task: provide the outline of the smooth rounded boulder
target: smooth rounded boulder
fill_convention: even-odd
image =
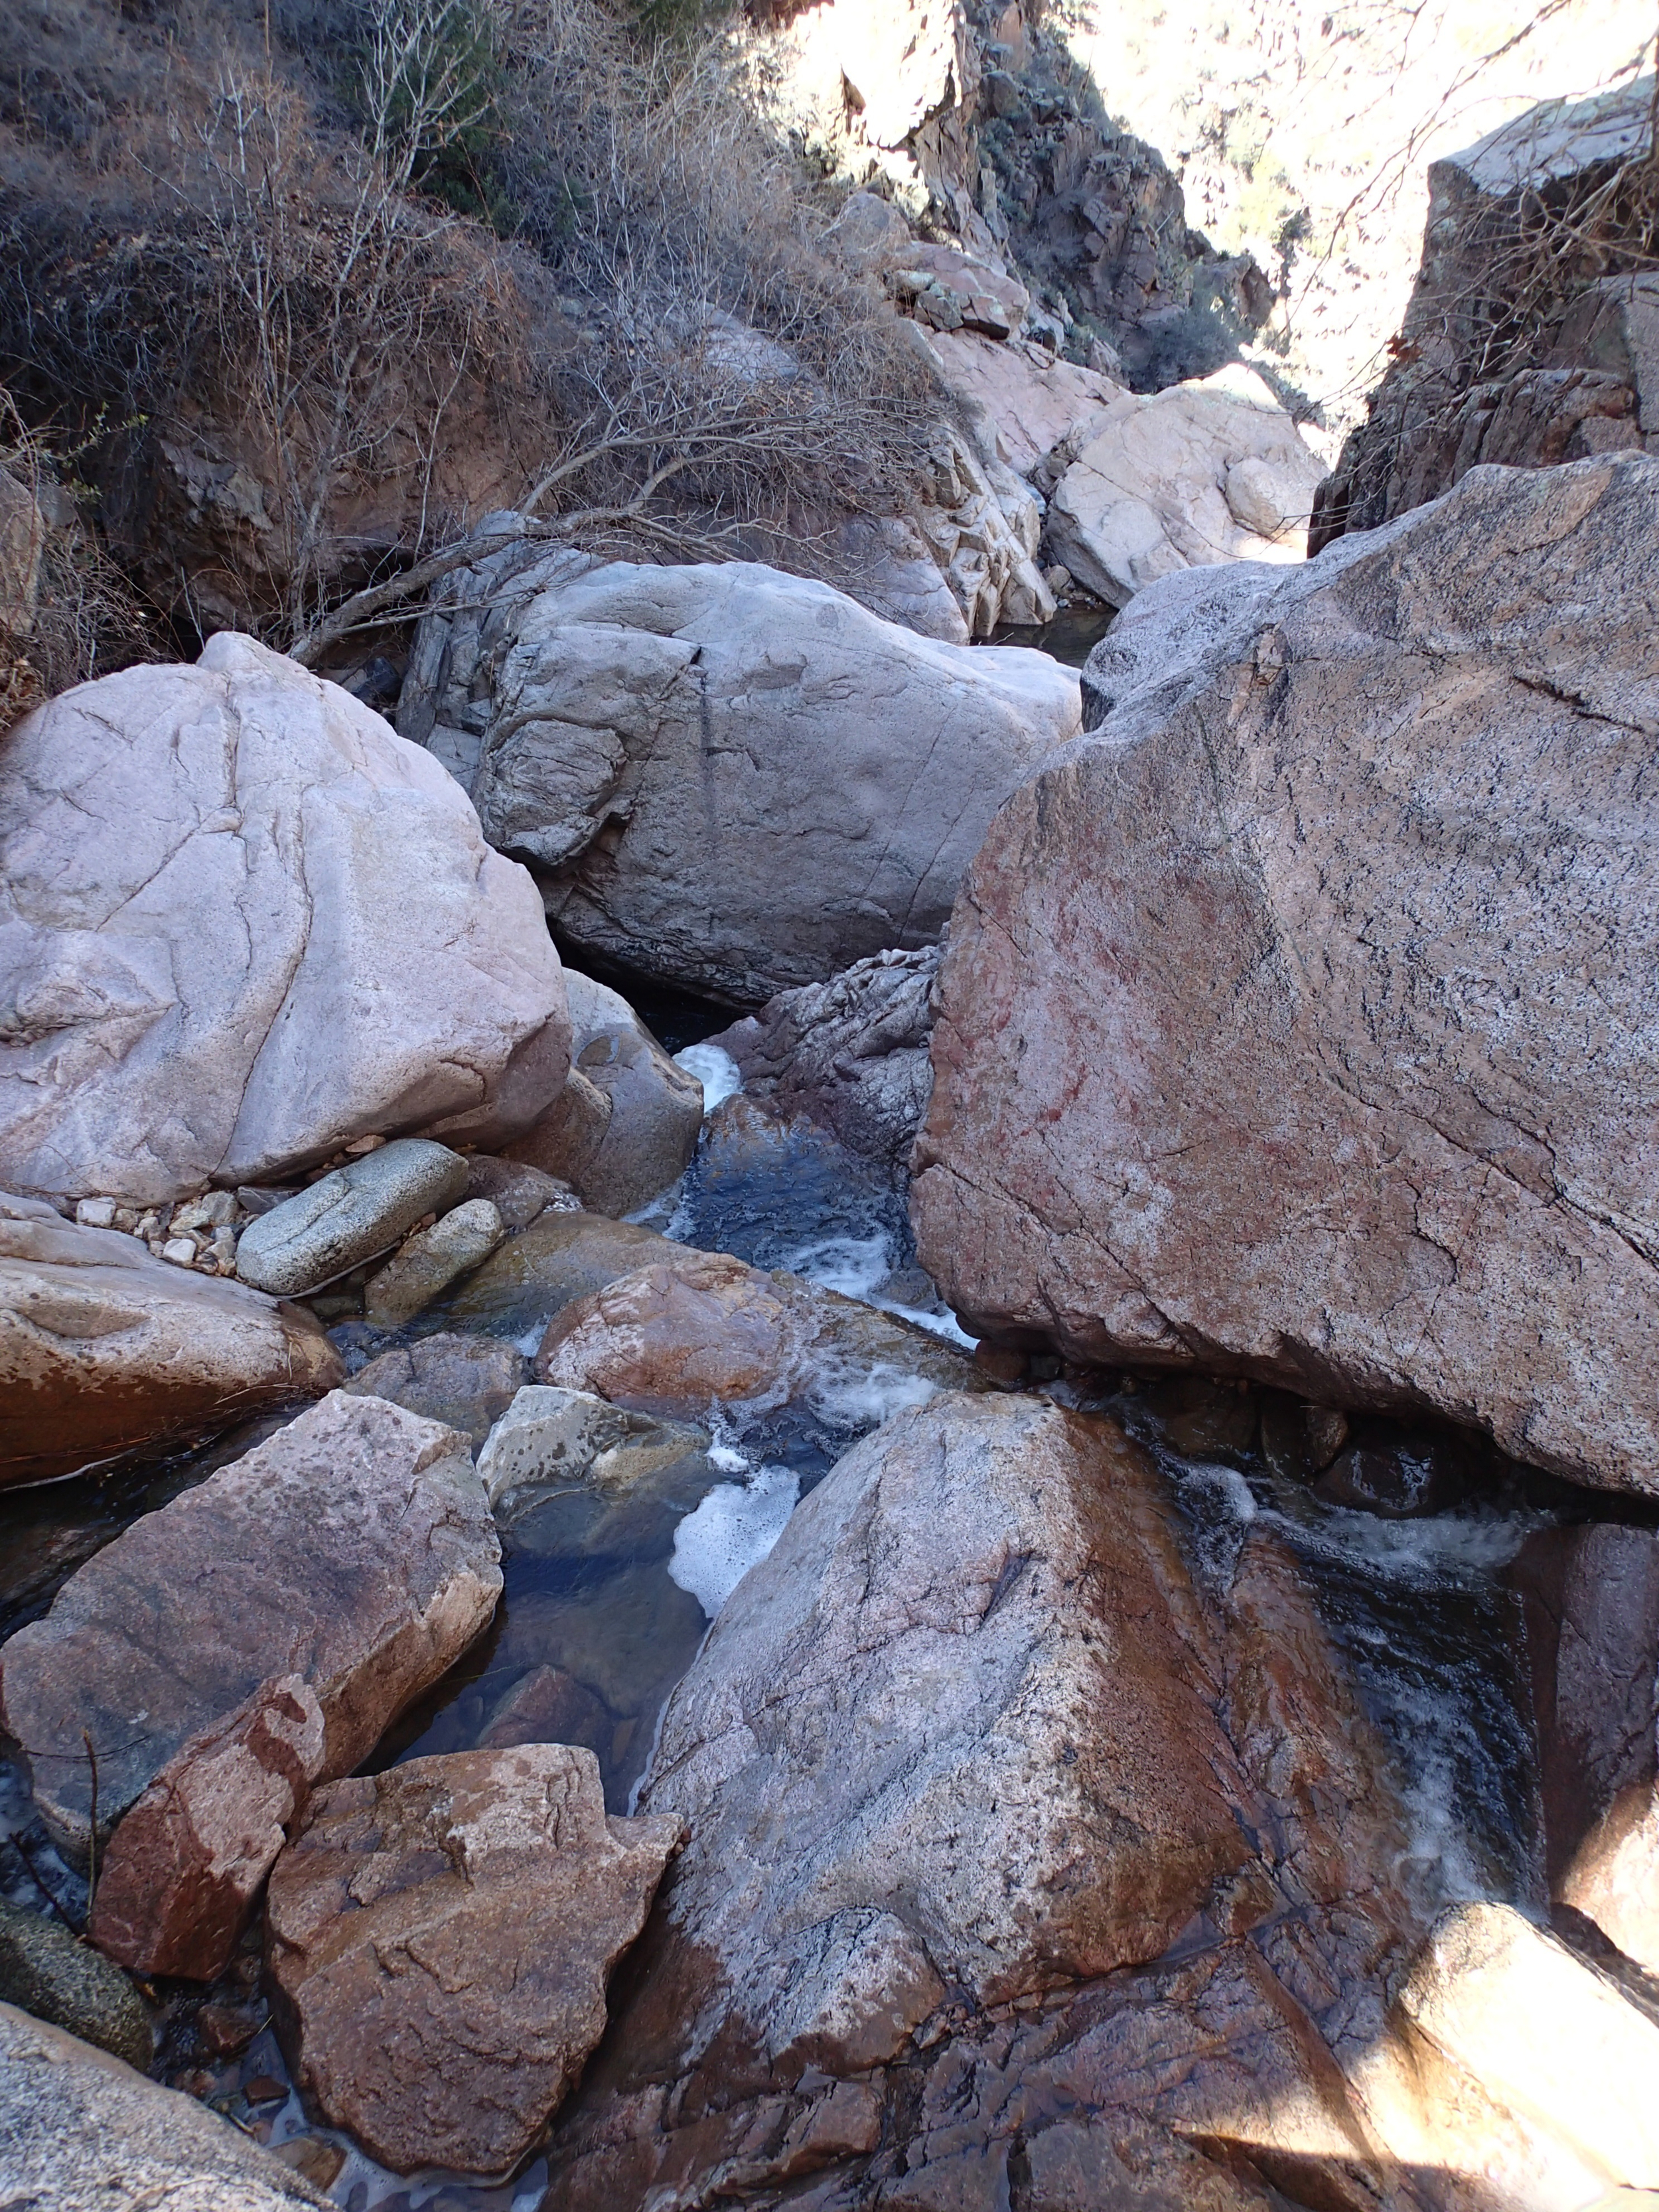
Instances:
[[[222,632],[192,665],[140,665],[67,692],[20,723],[0,753],[0,997],[11,1011],[0,1047],[0,1176],[15,1187],[54,1197],[108,1194],[158,1205],[218,1184],[270,1183],[365,1134],[424,1132],[489,1148],[530,1125],[565,1081],[568,1034],[560,966],[528,877],[486,846],[469,800],[432,757],[349,695],[247,638]]]
[[[0,1193],[0,1390],[6,1417],[0,1427],[0,1486],[52,1479],[107,1462],[130,1451],[167,1446],[270,1407],[321,1395],[344,1380],[340,1357],[310,1315],[247,1287],[155,1259],[135,1237],[65,1221],[46,1202]]]
[[[1024,787],[1000,814],[963,890],[941,972],[933,1095],[911,1200],[922,1259],[970,1330],[1091,1360],[1253,1376],[1324,1405],[1438,1413],[1486,1430],[1506,1452],[1583,1483],[1659,1492],[1659,1319],[1651,1197],[1659,1168],[1659,826],[1652,806],[1653,731],[1659,726],[1659,459],[1620,454],[1539,472],[1477,469],[1443,500],[1287,571],[1244,565],[1173,578],[1139,598],[1093,655],[1088,681],[1101,725]]]
[[[1074,674],[1036,651],[945,644],[882,620],[829,586],[744,562],[670,567],[591,562],[562,552],[525,565],[525,548],[483,560],[422,622],[398,716],[404,732],[429,744],[468,784],[491,842],[535,868],[562,942],[620,967],[747,1006],[887,948],[926,945],[939,937],[963,872],[999,801],[1079,725]]]

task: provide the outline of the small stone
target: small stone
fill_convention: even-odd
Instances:
[[[74,1217],[80,1225],[107,1229],[113,1225],[117,1209],[116,1202],[112,1198],[84,1198],[77,1202]]]
[[[581,1202],[568,1182],[527,1164],[477,1154],[470,1159],[466,1199],[488,1199],[495,1205],[507,1234],[515,1236],[548,1209],[577,1212],[581,1210]]]
[[[388,1140],[383,1135],[369,1134],[348,1142],[343,1149],[349,1158],[365,1157],[385,1146]]]
[[[506,1232],[499,1212],[489,1200],[473,1198],[456,1206],[432,1225],[410,1236],[391,1262],[370,1279],[365,1289],[363,1305],[366,1317],[376,1327],[394,1328],[413,1318],[462,1276],[482,1264],[502,1242]]]
[[[268,2075],[258,2075],[249,2079],[243,2086],[243,2095],[250,2105],[281,2102],[285,2100],[289,2094],[288,2086],[282,2081]]]
[[[320,1288],[395,1243],[429,1212],[454,1206],[466,1188],[466,1162],[447,1147],[422,1139],[398,1140],[333,1172],[253,1221],[244,1232],[236,1254],[241,1279],[276,1297],[297,1297]]]
[[[265,2024],[267,2015],[264,2007],[212,2002],[201,2007],[195,2018],[198,2036],[214,2057],[222,2059],[237,2056],[247,2047]]]
[[[161,1244],[160,1257],[175,1266],[190,1267],[194,1265],[198,1254],[198,1245],[190,1237],[170,1237]]]
[[[325,2191],[331,2187],[345,2164],[345,2153],[339,2146],[310,2136],[297,2136],[272,2148],[272,2155],[319,2188]]]
[[[0,1900],[0,2002],[8,2002],[142,2069],[148,2068],[154,2051],[149,2017],[126,1974],[79,1941],[64,1926]]]

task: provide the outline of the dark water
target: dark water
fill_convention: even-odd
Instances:
[[[1036,629],[1003,625],[994,630],[989,643],[1030,646],[1043,652],[1066,665],[1081,668],[1094,646],[1105,635],[1116,615],[1115,609],[1063,609],[1051,623]]]

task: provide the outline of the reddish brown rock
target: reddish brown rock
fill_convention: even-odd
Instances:
[[[279,2026],[297,2080],[333,2124],[348,2128],[373,2155],[402,2172],[432,2165],[487,2174],[509,2169],[562,2099],[606,2024],[605,1983],[617,1959],[636,1936],[683,1826],[672,1814],[633,1820],[606,1817],[596,1760],[590,1753],[555,1744],[425,1759],[317,1792],[307,1827],[272,1873],[267,1947]]]
[[[1080,1358],[1249,1375],[1328,1405],[1437,1412],[1488,1431],[1508,1453],[1579,1481],[1652,1493],[1659,1486],[1659,1303],[1650,1218],[1659,1145],[1650,1040],[1659,1020],[1659,848],[1649,794],[1659,680],[1649,626],[1629,618],[1656,592],[1659,458],[1620,454],[1536,471],[1477,471],[1445,497],[1296,568],[1191,571],[1142,593],[1092,655],[1085,687],[1104,720],[1004,804],[955,907],[933,1048],[935,1083],[912,1196],[921,1260],[970,1330],[1017,1343],[1038,1334]]]
[[[399,1711],[440,1677],[489,1620],[501,1586],[496,1534],[465,1437],[384,1401],[334,1393],[230,1466],[135,1523],[68,1580],[48,1613],[0,1647],[0,1723],[20,1745],[40,1812],[55,1839],[81,1856],[87,1850],[93,1782],[82,1732],[97,1754],[100,1824],[119,1818],[191,1737],[221,1724],[264,1684],[299,1674],[317,1698],[326,1727],[322,1774],[349,1772]]]
[[[293,1674],[261,1686],[228,1720],[186,1742],[120,1821],[100,1865],[89,1935],[100,1951],[134,1971],[211,1980],[228,1965],[256,1897],[325,1763],[327,1732],[321,1706],[305,1680]]]
[[[0,1393],[6,1412],[0,1442],[0,1486],[46,1480],[108,1461],[131,1449],[162,1446],[270,1407],[319,1395],[344,1378],[338,1356],[311,1316],[252,1289],[156,1260],[135,1237],[67,1222],[46,1203],[0,1193]]]

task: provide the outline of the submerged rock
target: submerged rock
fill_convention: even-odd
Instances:
[[[51,2208],[51,2212],[292,2212],[292,2207],[326,2204],[318,2190],[196,2100],[151,2082],[128,2064],[4,2004],[0,2004],[0,2166],[10,2198],[21,2206]]]
[[[238,1246],[237,1267],[242,1279],[275,1294],[290,1297],[308,1293],[390,1248],[427,1213],[456,1206],[467,1188],[467,1161],[445,1146],[425,1139],[398,1139],[349,1162],[257,1218],[245,1231]]]
[[[0,2004],[15,2007],[142,2069],[149,2067],[155,2040],[148,2013],[127,1976],[77,1939],[67,1927],[0,1900]]]
[[[536,866],[562,940],[606,962],[745,1005],[829,975],[887,945],[922,945],[939,936],[959,880],[1000,799],[1079,725],[1072,673],[1036,652],[945,645],[881,620],[828,586],[748,563],[593,566],[564,553],[532,562],[517,549],[482,562],[422,624],[399,724],[443,752],[470,785],[491,842]]]
[[[246,638],[222,631],[192,666],[136,666],[54,699],[9,733],[0,781],[0,994],[15,1012],[0,1057],[0,1176],[20,1188],[55,1195],[112,1194],[156,1205],[222,1184],[270,1182],[364,1134],[422,1129],[489,1145],[530,1124],[565,1079],[568,1030],[560,967],[528,878],[485,846],[471,807],[433,759],[346,694]]]
[[[524,2154],[566,2094],[606,2025],[605,1984],[618,1958],[637,1936],[683,1825],[672,1814],[624,1820],[607,1817],[592,1753],[546,1743],[414,1760],[374,1778],[343,1781],[318,1794],[307,1825],[271,1876],[267,1950],[279,2027],[297,2081],[333,2124],[349,2128],[371,2154],[403,2172],[433,2165],[479,2173],[504,2172]]]
[[[584,1296],[654,1258],[670,1256],[682,1249],[654,1231],[581,1211],[572,1212],[548,1211],[501,1249],[444,1304],[445,1318],[456,1328],[543,1331],[550,1317],[571,1300]]]
[[[0,1390],[7,1409],[0,1449],[0,1485],[44,1480],[108,1462],[131,1450],[177,1442],[269,1407],[323,1394],[343,1378],[339,1357],[310,1316],[246,1287],[157,1261],[134,1237],[64,1221],[46,1203],[0,1193]]]
[[[501,1588],[498,1542],[465,1437],[383,1401],[335,1392],[239,1460],[131,1526],[69,1578],[47,1613],[0,1646],[0,1723],[20,1746],[41,1814],[55,1840],[85,1858],[94,1786],[83,1730],[96,1755],[100,1826],[117,1820],[192,1737],[225,1720],[264,1686],[297,1674],[317,1698],[325,1725],[322,1776],[348,1772],[365,1757],[391,1720],[450,1666],[489,1619]]]
[[[379,1355],[343,1386],[348,1395],[383,1398],[426,1419],[440,1422],[470,1437],[474,1447],[479,1447],[526,1381],[526,1359],[512,1343],[484,1335],[440,1333]]]
[[[1052,1344],[1078,1358],[1250,1375],[1328,1405],[1438,1413],[1487,1430],[1507,1453],[1588,1484],[1653,1492],[1659,1419],[1648,1381],[1659,1354],[1648,1197],[1659,1152],[1647,1041],[1659,1018],[1659,853],[1648,795],[1659,665],[1628,609],[1652,590],[1659,459],[1618,456],[1540,472],[1476,471],[1443,500],[1289,571],[1242,565],[1171,579],[1136,601],[1091,658],[1089,682],[1104,724],[1004,806],[959,900],[941,975],[933,1093],[912,1197],[921,1260],[974,1333]]]

